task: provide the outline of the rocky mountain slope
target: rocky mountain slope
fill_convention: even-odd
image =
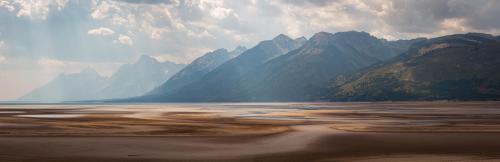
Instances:
[[[362,70],[357,73],[338,77],[332,84],[327,98],[330,100],[354,100],[359,101],[382,100],[485,100],[493,100],[500,99],[500,74],[498,71],[500,68],[500,43],[495,37],[486,34],[472,33],[467,34],[462,34],[452,35],[430,39],[414,45],[406,54],[381,64]]]

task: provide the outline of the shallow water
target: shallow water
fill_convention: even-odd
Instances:
[[[36,114],[32,115],[17,115],[15,116],[20,117],[37,118],[74,118],[83,116],[83,114]]]
[[[4,104],[0,106],[2,116],[45,119],[53,119],[76,118],[91,115],[113,115],[117,117],[145,119],[163,119],[165,114],[188,114],[201,113],[221,117],[274,120],[283,120],[314,121],[371,124],[380,124],[386,123],[419,126],[446,124],[479,124],[487,122],[490,125],[500,125],[500,102],[380,102],[376,103],[362,102],[342,102],[340,103],[186,103],[164,104],[88,104],[80,105],[76,104],[66,105],[8,105]]]
[[[17,114],[24,113],[24,111],[0,111],[0,114]]]

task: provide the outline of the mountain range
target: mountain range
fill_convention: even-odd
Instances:
[[[169,62],[161,63],[147,56],[143,56],[134,64],[123,65],[118,71],[109,78],[102,77],[90,68],[76,74],[62,74],[46,85],[24,96],[21,100],[61,101],[106,99],[111,102],[238,102],[309,101],[372,101],[407,100],[500,100],[500,75],[497,71],[500,67],[500,37],[479,33],[456,34],[433,38],[421,38],[391,41],[375,37],[365,32],[349,31],[336,33],[320,32],[315,34],[310,38],[301,37],[294,39],[282,34],[259,43],[252,48],[238,47],[233,50],[219,49],[207,53],[196,59],[186,66]]]
[[[98,94],[99,90],[105,87],[107,78],[100,75],[92,68],[87,68],[78,73],[70,74],[61,74],[56,77],[48,83],[39,88],[35,89],[23,96],[18,99],[19,101],[42,102],[57,102],[64,101],[87,100],[94,99],[95,95]]]
[[[32,91],[18,99],[20,101],[47,102],[75,101],[92,100],[112,99],[117,98],[127,98],[142,95],[152,90],[163,83],[185,66],[184,64],[177,64],[169,61],[161,62],[147,55],[142,55],[138,61],[132,64],[123,64],[109,79],[100,75],[93,69],[87,68],[78,73],[70,74],[61,74],[43,86]]]
[[[407,52],[396,58],[378,65],[367,68],[356,73],[338,77],[333,81],[326,98],[330,100],[341,101],[402,100],[493,100],[500,99],[500,74],[498,71],[500,68],[500,40],[490,35],[477,33],[469,33],[444,36],[423,41],[413,45]]]
[[[234,92],[233,87],[243,86],[240,79],[249,73],[258,68],[266,62],[300,47],[306,42],[306,38],[302,37],[296,39],[292,39],[285,35],[281,34],[270,40],[262,41],[256,45],[256,46],[245,51],[238,56],[227,61],[217,67],[204,75],[199,79],[177,90],[165,93],[157,93],[155,94],[133,99],[135,101],[163,101],[186,102],[192,102],[211,101],[229,96]]]
[[[195,60],[173,76],[165,83],[164,83],[153,91],[147,95],[157,95],[166,94],[181,88],[191,83],[199,80],[208,73],[213,70],[220,65],[229,60],[239,55],[243,52],[247,50],[246,47],[239,46],[232,51],[229,51],[223,48],[207,53],[200,57]]]
[[[321,32],[314,35],[309,40],[301,39],[299,47],[293,45],[293,39],[282,34],[270,41],[284,43],[279,45],[292,47],[286,52],[272,51],[276,48],[263,48],[263,44],[270,42],[264,41],[235,58],[225,63],[204,76],[199,81],[191,83],[175,91],[161,95],[146,96],[137,101],[180,102],[266,101],[335,101],[412,100],[493,100],[500,99],[500,75],[496,73],[500,65],[499,37],[478,33],[458,34],[429,39],[421,38],[406,40],[389,41],[374,37],[366,32],[347,32],[331,33]],[[248,59],[253,57],[260,58],[256,60]]]
[[[106,87],[100,91],[101,99],[127,98],[142,95],[152,90],[167,81],[170,77],[174,75],[186,65],[182,64],[178,64],[168,61],[160,62],[153,58],[143,54],[135,64],[126,64],[120,67],[110,78]]]
[[[314,100],[320,97],[325,91],[330,80],[334,79],[337,75],[354,71],[392,58],[406,51],[411,44],[423,40],[419,39],[402,41],[388,41],[374,37],[367,33],[350,31],[333,34],[325,32],[321,32],[316,34],[308,40],[303,38],[292,39],[285,35],[280,35],[271,40],[261,42],[256,46],[246,51],[239,56],[226,62],[207,74],[200,79],[172,92],[141,97],[140,101],[205,102],[224,101],[299,101]]]
[[[324,32],[320,32],[311,37],[303,46],[284,55],[280,56],[265,63],[255,70],[247,74],[241,78],[242,86],[230,88],[238,90],[226,98],[216,99],[219,100],[250,101],[303,101],[314,100],[321,96],[328,82],[338,74],[349,73],[362,68],[394,57],[403,52],[406,48],[399,46],[395,49],[391,42],[376,38],[365,32],[342,32],[334,34]],[[414,41],[399,42],[406,46]]]

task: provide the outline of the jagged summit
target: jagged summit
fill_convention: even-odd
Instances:
[[[238,46],[230,52],[229,53],[230,57],[233,58],[237,56],[247,50],[248,49],[244,46]]]
[[[206,53],[205,55],[209,57],[217,57],[218,55],[230,53],[229,52],[227,49],[223,48],[218,48],[220,49],[217,49],[213,51]],[[201,63],[203,62],[203,58],[202,60],[196,59],[192,62],[195,63],[193,62]]]
[[[135,63],[140,64],[142,64],[155,63],[159,61],[154,58],[148,55],[141,55],[137,62]]]
[[[221,49],[217,49],[210,53],[215,53],[224,52],[228,52],[228,50],[224,48],[219,48]]]
[[[360,31],[354,31],[338,32],[333,34],[328,32],[321,31],[321,32],[316,33],[309,39],[312,40],[325,40],[323,39],[334,37],[338,39],[353,38],[371,38],[378,39],[368,33],[363,31],[359,32]]]
[[[290,41],[294,41],[288,36],[283,34],[279,34],[279,35],[273,38],[272,40],[276,42]]]
[[[248,49],[244,46],[238,46],[234,49],[232,50],[235,51],[244,51]]]
[[[302,37],[297,37],[299,38],[294,39],[294,41],[302,43],[307,41],[307,37],[306,39],[303,35]]]
[[[379,39],[366,32],[362,31],[361,32],[357,31],[348,31],[344,32],[338,32],[334,34],[333,34],[336,39],[364,39],[379,40]]]
[[[320,41],[324,40],[328,38],[330,38],[334,35],[332,33],[324,32],[319,32],[315,34],[310,38],[310,40],[315,41]]]
[[[62,74],[53,79],[48,83],[40,87],[35,89],[24,95],[17,100],[22,101],[50,102],[72,101],[93,99],[96,95],[96,91],[104,86],[106,81],[106,78],[99,75],[93,68],[87,67],[78,73]]]

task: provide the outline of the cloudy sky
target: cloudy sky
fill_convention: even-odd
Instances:
[[[500,31],[500,1],[491,0],[367,0],[206,0],[68,0],[0,0],[0,100],[14,99],[36,87],[46,83],[60,73],[73,73],[88,67],[94,68],[103,75],[109,75],[122,64],[132,62],[144,54],[153,56],[158,59],[187,63],[206,52],[220,48],[232,49],[238,45],[250,47],[262,40],[270,39],[281,33],[294,37],[304,36],[309,37],[320,31],[335,32],[352,30],[365,31],[379,37],[392,40],[419,37],[433,37],[452,33],[483,32],[498,35]]]

